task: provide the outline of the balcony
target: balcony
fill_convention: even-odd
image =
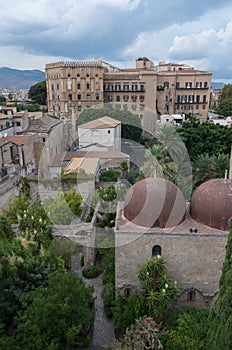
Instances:
[[[207,87],[176,87],[176,90],[208,90],[209,89],[208,85]]]

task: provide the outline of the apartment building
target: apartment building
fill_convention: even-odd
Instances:
[[[210,101],[210,92],[212,73],[198,70],[186,65],[180,65],[161,63],[155,68],[157,71],[157,111],[161,114],[190,114],[198,118],[203,121],[207,119],[208,110]]]
[[[150,130],[156,125],[153,122],[163,114],[190,113],[201,120],[206,120],[209,106],[212,73],[198,70],[183,64],[175,64],[159,63],[156,67],[152,61],[145,57],[141,57],[136,60],[136,64],[135,68],[120,69],[112,66],[105,62],[99,60],[87,62],[59,62],[46,65],[46,75],[48,102],[48,112],[57,116],[75,116],[86,108],[90,108],[96,105],[119,109],[129,110],[139,115],[142,121],[142,124],[145,129]]]

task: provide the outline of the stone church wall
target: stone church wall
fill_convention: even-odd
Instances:
[[[228,233],[215,230],[215,233],[206,234],[194,233],[154,233],[137,234],[118,232],[116,230],[116,264],[115,268],[116,290],[125,294],[125,290],[132,289],[139,290],[139,282],[137,276],[137,271],[141,263],[152,259],[152,249],[155,245],[159,245],[162,250],[161,255],[165,257],[168,271],[174,281],[175,279],[181,288],[181,292],[178,303],[182,305],[193,305],[201,307],[208,307],[218,291],[218,285],[221,273],[222,266],[225,256],[225,249]],[[129,239],[129,244],[120,245],[126,234]]]

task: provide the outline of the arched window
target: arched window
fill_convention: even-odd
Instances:
[[[152,252],[152,256],[156,256],[160,255],[161,257],[162,250],[160,246],[159,245],[155,245],[154,247],[153,245]]]
[[[196,292],[192,290],[190,291],[188,291],[187,297],[187,301],[189,301],[194,302],[196,299]]]
[[[129,288],[125,288],[124,293],[124,295],[127,299],[129,297],[131,293],[131,289]]]

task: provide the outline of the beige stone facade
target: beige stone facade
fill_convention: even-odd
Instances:
[[[46,65],[46,78],[48,102],[48,110],[50,114],[54,114],[57,116],[67,116],[72,115],[73,111],[76,114],[84,109],[103,102],[103,81],[104,73],[109,70],[106,65],[100,61],[92,61],[90,62],[66,62],[68,63],[61,62],[49,64]]]
[[[136,60],[136,67],[129,69],[118,69],[100,60],[88,62],[59,62],[46,65],[46,75],[48,102],[48,110],[50,114],[54,114],[58,117],[76,115],[84,109],[97,105],[120,109],[129,110],[139,115],[142,121],[143,127],[148,130],[154,129],[157,114],[190,113],[202,120],[206,120],[209,106],[212,73],[203,71],[196,70],[192,67],[181,64],[167,64],[161,63],[155,67],[153,62],[144,57]]]

